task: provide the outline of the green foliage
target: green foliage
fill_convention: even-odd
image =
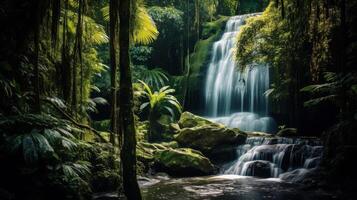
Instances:
[[[160,37],[167,38],[170,36],[169,34],[174,32],[174,30],[181,31],[183,30],[183,23],[184,25],[183,18],[183,12],[173,7],[164,7],[152,6],[154,7],[150,7],[148,11],[150,15],[158,26],[160,31]]]
[[[141,80],[148,84],[148,86],[156,90],[157,90],[163,87],[169,83],[169,77],[165,71],[159,68],[152,69],[148,69],[144,66],[135,66],[133,75],[134,81],[139,82],[139,80]]]
[[[37,177],[37,183],[31,186],[27,180],[19,187],[40,187],[40,185],[51,185],[57,188],[62,188],[67,191],[60,195],[64,198],[69,198],[65,196],[74,194],[78,198],[82,198],[86,195],[90,194],[90,187],[88,184],[92,166],[78,150],[84,146],[90,146],[90,145],[77,139],[81,131],[73,127],[68,121],[56,118],[50,115],[42,114],[43,115],[27,114],[24,115],[20,115],[0,118],[0,136],[3,140],[4,147],[3,152],[6,156],[0,159],[3,164],[0,169],[9,169],[10,165],[12,170],[0,172],[2,177],[14,176],[33,177]],[[45,180],[43,176],[48,176]],[[8,180],[6,178],[0,182]],[[8,175],[3,174],[8,173]]]
[[[167,86],[163,87],[158,91],[153,92],[149,86],[144,82],[140,81],[144,87],[143,95],[146,97],[146,101],[140,106],[140,110],[145,111],[145,109],[148,109],[149,115],[150,130],[149,131],[149,140],[157,139],[161,138],[157,134],[155,129],[159,126],[158,121],[162,115],[168,115],[172,121],[176,118],[178,118],[182,111],[181,105],[176,98],[171,94],[175,92],[175,89],[171,89]]]
[[[309,93],[312,95],[312,99],[308,100],[303,104],[307,107],[309,107],[317,105],[328,102],[333,103],[337,103],[338,107],[343,107],[345,103],[344,101],[347,99],[352,102],[357,100],[356,90],[357,78],[355,74],[349,73],[345,75],[340,73],[326,72],[324,76],[326,83],[319,84],[309,85],[305,87],[299,91]],[[354,112],[352,109],[348,112]]]
[[[133,39],[134,43],[141,44],[149,44],[156,40],[157,37],[159,33],[154,22],[151,18],[151,17],[147,11],[142,0],[136,0],[134,6],[133,5],[134,12],[132,21],[132,25],[133,29],[131,34]],[[105,6],[102,10],[103,14],[105,20],[109,21],[109,6]]]
[[[131,58],[133,63],[138,64],[145,64],[149,59],[153,50],[153,48],[148,46],[135,46],[131,48],[130,51]]]

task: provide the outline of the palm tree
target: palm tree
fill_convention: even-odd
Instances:
[[[131,41],[136,44],[149,44],[153,42],[157,37],[159,33],[155,24],[145,7],[145,5],[144,0],[136,0],[134,5],[132,5],[132,18],[131,23],[132,21],[131,27],[132,27],[130,36],[132,37]],[[105,20],[109,21],[110,19],[110,10],[109,6],[105,6],[102,10],[103,15]]]
[[[171,117],[171,121],[175,117],[177,113],[181,113],[182,109],[180,104],[176,98],[171,94],[175,92],[175,90],[170,88],[169,86],[165,86],[158,91],[153,92],[148,85],[144,81],[140,81],[144,87],[144,93],[148,101],[141,105],[140,110],[149,109],[149,141],[160,139],[160,136],[156,132],[159,125],[157,121],[161,116],[163,114],[167,114]]]
[[[120,56],[119,60],[120,68],[120,96],[119,103],[121,120],[121,129],[123,132],[123,144],[121,156],[123,171],[123,180],[124,192],[128,200],[142,200],[141,195],[137,180],[136,173],[136,133],[134,121],[134,117],[132,109],[133,105],[133,93],[131,76],[130,59],[129,53],[130,39],[130,30],[131,4],[131,0],[121,0],[119,5],[120,27],[119,38]]]

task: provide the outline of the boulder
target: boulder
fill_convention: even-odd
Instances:
[[[252,161],[244,163],[242,174],[246,176],[253,176],[263,178],[267,178],[271,177],[271,169],[272,165],[269,161],[257,160],[256,161]]]
[[[165,172],[172,176],[178,177],[197,176],[210,175],[215,172],[215,168],[208,158],[207,158],[200,152],[192,149],[186,148],[181,148],[179,149],[171,149],[159,150],[154,152],[154,166],[155,170],[161,172]]]
[[[206,154],[208,154],[214,149],[219,147],[223,145],[239,145],[244,143],[246,139],[247,135],[243,132],[236,129],[230,129],[228,128],[205,125],[191,128],[184,128],[175,136],[175,140],[179,143],[180,146],[187,147],[199,150]]]
[[[200,151],[214,162],[223,162],[232,160],[236,158],[235,152],[235,148],[237,145],[244,144],[247,137],[246,133],[236,128],[228,128],[221,124],[213,122],[207,119],[200,117],[188,112],[184,112],[181,117],[178,123],[181,129],[179,129],[177,134],[175,135],[175,139],[181,147],[185,147],[195,149]]]
[[[224,127],[224,125],[216,123],[213,122],[209,120],[193,114],[189,112],[185,112],[183,113],[182,113],[179,122],[178,120],[178,124],[181,129],[184,128],[191,128],[199,126],[208,126],[206,125],[217,127]]]

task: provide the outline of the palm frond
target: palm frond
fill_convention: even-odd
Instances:
[[[136,8],[134,9],[135,11],[133,22],[133,30],[132,35],[134,43],[139,44],[149,44],[156,40],[157,37],[159,33],[155,24],[142,2],[137,3],[139,4],[135,4]],[[109,21],[109,6],[105,6],[105,7],[101,9],[103,17],[106,21]]]
[[[169,83],[169,78],[166,72],[163,70],[159,68],[152,69],[148,69],[145,67],[139,66],[135,66],[134,70],[135,72],[135,74],[134,79],[143,81],[148,85],[154,89],[158,89],[163,87]]]

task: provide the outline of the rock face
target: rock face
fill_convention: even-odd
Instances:
[[[179,149],[169,149],[156,151],[154,154],[154,168],[158,171],[163,171],[168,173],[169,175],[178,177],[191,176],[212,175],[215,171],[214,167],[208,158],[204,157],[204,156],[201,152],[186,148],[181,148]]]
[[[181,117],[178,123],[181,128],[175,136],[175,140],[178,142],[181,147],[186,147],[195,149],[200,151],[215,162],[227,161],[231,160],[235,158],[235,147],[240,144],[244,143],[248,135],[238,129],[232,129],[228,128],[221,124],[215,123],[203,118],[188,112],[186,112],[181,115]]]

